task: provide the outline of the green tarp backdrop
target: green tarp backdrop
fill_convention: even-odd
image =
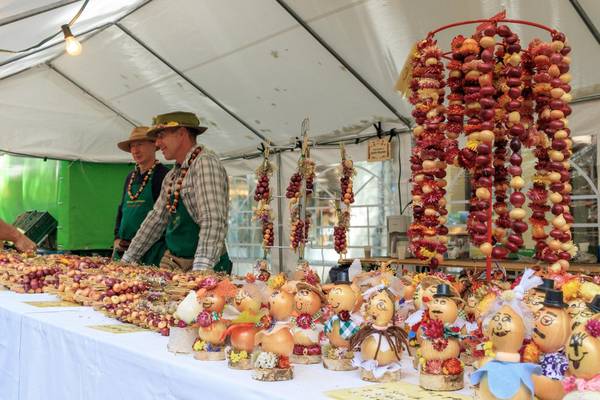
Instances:
[[[19,214],[30,210],[47,211],[58,220],[57,245],[59,250],[88,250],[107,249],[112,248],[114,223],[124,180],[133,165],[123,164],[106,164],[75,161],[62,161],[4,155],[0,155],[0,217],[11,224]]]

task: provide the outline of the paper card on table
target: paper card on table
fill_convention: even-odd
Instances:
[[[108,324],[104,325],[94,325],[86,326],[89,328],[115,334],[120,334],[146,331],[146,329],[134,325],[128,324]]]
[[[442,400],[463,400],[472,399],[469,396],[454,394],[447,392],[434,392],[423,389],[419,386],[403,382],[392,382],[394,383],[377,384],[355,388],[343,389],[325,392],[328,397],[341,400],[411,400],[423,400],[427,399]]]
[[[79,307],[80,305],[76,303],[65,301],[57,300],[59,301],[25,301],[24,303],[37,307],[41,308],[62,307]]]

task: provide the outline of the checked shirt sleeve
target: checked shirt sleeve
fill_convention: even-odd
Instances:
[[[192,217],[199,226],[199,238],[192,269],[212,269],[219,260],[224,251],[225,241],[227,231],[229,194],[227,173],[217,156],[211,152],[207,152],[200,155],[193,163],[190,169],[194,189],[190,205]]]

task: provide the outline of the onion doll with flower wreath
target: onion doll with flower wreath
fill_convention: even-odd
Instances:
[[[424,337],[419,350],[421,355],[419,373],[419,383],[421,387],[428,390],[440,391],[461,390],[464,386],[464,367],[459,359],[460,351],[460,338],[461,326],[457,325],[457,319],[460,305],[462,301],[455,291],[447,284],[438,284],[432,300],[428,304],[430,320],[422,324],[421,335]]]
[[[396,300],[402,296],[403,286],[400,279],[383,277],[382,282],[365,291],[362,296],[366,301],[363,309],[365,322],[361,328],[350,340],[349,350],[361,349],[354,353],[353,365],[360,368],[361,379],[368,381],[381,382],[391,382],[400,380],[400,363],[403,345],[408,351],[407,333],[400,327],[394,325],[395,309]]]
[[[413,367],[418,370],[419,358],[419,349],[422,342],[422,335],[418,334],[423,324],[430,320],[428,308],[428,304],[433,298],[439,284],[446,284],[451,286],[451,282],[449,281],[448,277],[441,273],[437,273],[434,275],[429,275],[421,276],[414,293],[413,300],[414,305],[417,309],[406,318],[405,322],[408,326],[410,330],[408,335],[409,343],[413,357]],[[419,279],[419,276],[414,277]]]
[[[322,347],[322,354],[323,364],[325,368],[338,371],[347,371],[357,369],[352,364],[353,352],[348,350],[351,338],[359,329],[362,318],[356,312],[360,302],[360,292],[356,284],[351,283],[353,278],[362,272],[360,261],[355,259],[348,270],[339,271],[333,284],[324,285],[323,288],[327,294],[327,307],[332,313],[325,323],[324,332],[329,342]]]
[[[224,345],[224,340],[222,337],[228,326],[228,321],[223,318],[223,311],[228,300],[235,295],[237,288],[226,278],[220,279],[215,276],[208,276],[200,284],[200,288],[197,292],[197,298],[202,307],[202,311],[198,315],[195,322],[198,326],[198,338],[193,347],[196,359],[206,361],[212,361],[225,360]]]
[[[253,355],[254,372],[252,378],[261,381],[280,381],[293,379],[293,369],[290,363],[290,357],[294,348],[294,339],[290,327],[290,320],[294,307],[294,295],[288,291],[289,287],[285,285],[286,281],[283,275],[279,274],[270,278],[267,285],[269,312],[269,317],[263,327],[255,336],[255,347]]]

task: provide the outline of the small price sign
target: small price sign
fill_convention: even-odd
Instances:
[[[381,139],[372,139],[368,141],[368,162],[382,161],[391,159],[391,144],[389,140],[385,138]]]

